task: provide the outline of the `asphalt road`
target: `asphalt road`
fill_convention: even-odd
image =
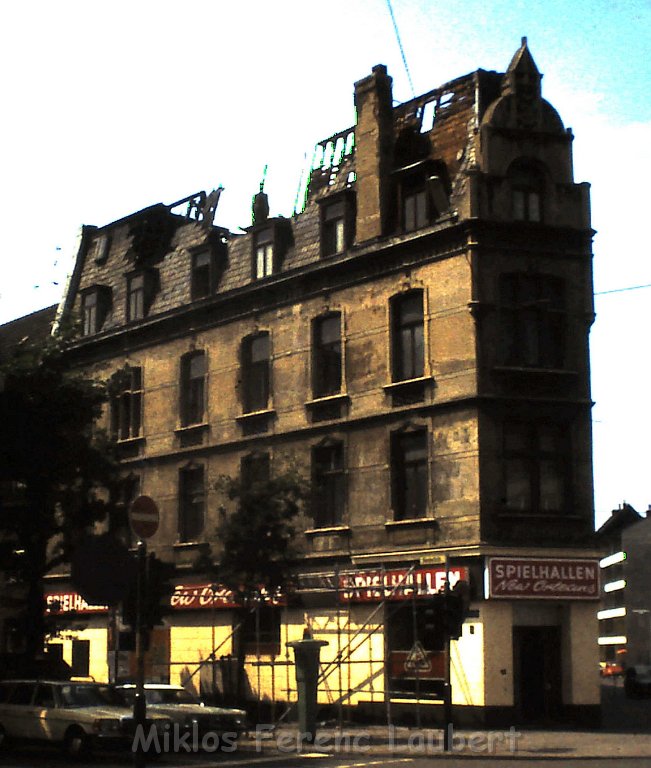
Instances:
[[[445,768],[501,768],[506,765],[510,768],[548,768],[552,766],[574,768],[578,765],[582,768],[647,768],[650,758],[584,759],[577,762],[575,758],[562,757],[538,759],[459,757],[438,755],[434,757],[415,757],[368,755],[349,755],[334,757],[318,755],[268,755],[252,752],[239,752],[228,756],[187,755],[180,757],[167,756],[149,763],[147,768],[257,768],[372,768],[379,765],[388,768],[432,768],[433,759],[443,762]],[[9,768],[62,768],[70,764],[63,755],[51,750],[26,749],[21,751],[3,753],[0,759],[0,765]],[[96,768],[129,768],[133,763],[130,755],[105,755],[97,755],[93,760],[75,763],[78,767],[92,766]]]

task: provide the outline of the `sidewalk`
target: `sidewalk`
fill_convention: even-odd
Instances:
[[[579,759],[594,758],[609,759],[630,758],[651,759],[651,732],[634,734],[626,733],[534,730],[454,730],[450,753],[443,752],[443,733],[442,729],[426,728],[418,730],[414,728],[377,726],[356,727],[318,729],[315,746],[302,752],[336,754],[419,756],[424,755],[512,759]],[[302,750],[297,728],[283,727],[272,733],[253,732],[239,744],[242,748],[270,754],[295,754]]]

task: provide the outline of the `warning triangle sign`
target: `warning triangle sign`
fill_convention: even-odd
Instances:
[[[430,672],[432,668],[431,661],[427,653],[420,642],[416,641],[412,647],[405,661],[404,667],[406,671]]]

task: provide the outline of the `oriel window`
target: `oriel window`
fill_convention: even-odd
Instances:
[[[501,276],[500,281],[501,357],[501,363],[507,366],[562,369],[565,364],[566,333],[565,286],[563,279],[550,275],[518,273],[508,273]]]
[[[503,432],[504,508],[508,512],[543,514],[562,513],[567,507],[569,482],[568,445],[568,432],[559,425],[538,423],[515,423],[505,423]]]
[[[513,219],[520,221],[541,222],[543,217],[542,204],[542,194],[544,183],[543,175],[539,169],[526,163],[518,163],[509,171],[512,193],[512,209]]]

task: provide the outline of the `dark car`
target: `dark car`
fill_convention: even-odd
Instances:
[[[144,686],[147,713],[157,713],[167,716],[184,731],[192,733],[196,731],[197,735],[201,738],[207,734],[213,734],[231,743],[237,740],[247,729],[247,716],[245,710],[226,707],[207,706],[198,697],[179,685],[149,683]],[[135,684],[117,686],[128,702],[132,703],[135,696]]]
[[[651,697],[651,666],[647,665],[634,665],[626,669],[624,679],[624,687],[625,693],[628,698],[638,698]]]

